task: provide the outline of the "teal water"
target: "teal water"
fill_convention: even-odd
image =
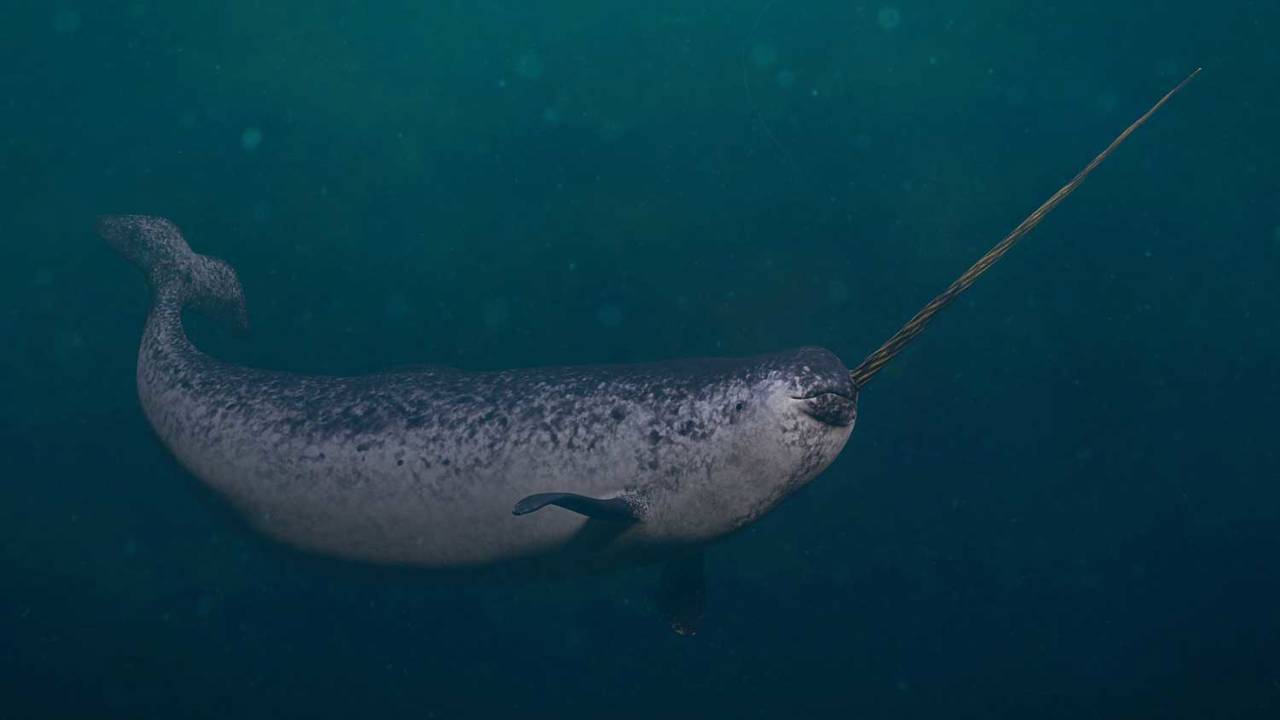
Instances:
[[[1276,418],[1280,411],[1280,100],[1280,7],[1272,3],[907,1],[487,2],[15,2],[0,10],[0,450],[0,717],[463,717],[1274,718],[1280,711],[1280,472]],[[230,260],[244,281],[255,332],[243,339],[200,317],[189,323],[198,345],[234,362],[309,372],[359,372],[417,362],[474,369],[753,354],[818,343],[854,365],[1177,81],[1199,65],[1205,72],[865,390],[851,443],[828,472],[769,516],[710,552],[707,621],[696,639],[671,635],[652,605],[653,570],[545,583],[464,582],[307,556],[265,541],[169,458],[138,410],[132,369],[148,296],[141,278],[92,234],[94,215],[134,211],[173,217],[199,251]]]

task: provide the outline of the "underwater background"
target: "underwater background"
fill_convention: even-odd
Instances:
[[[0,718],[466,718],[471,717],[1280,718],[1280,231],[1280,5],[1272,2],[903,0],[406,1],[10,2],[0,21]],[[1206,70],[862,393],[859,423],[844,453],[824,475],[759,523],[711,549],[707,617],[697,638],[676,637],[653,606],[654,569],[554,582],[467,581],[311,557],[265,540],[171,459],[140,415],[133,370],[148,297],[142,278],[92,233],[95,214],[137,212],[174,218],[197,251],[229,260],[244,280],[254,331],[244,339],[197,315],[187,325],[201,348],[235,362],[306,372],[354,373],[419,362],[479,369],[760,353],[817,343],[855,365],[1190,70]]]

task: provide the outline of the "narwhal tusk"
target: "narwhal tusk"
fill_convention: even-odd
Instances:
[[[1144,114],[1130,125],[1070,181],[1055,193],[939,295],[934,298],[889,339],[851,371],[851,379],[856,388],[861,388],[885,365],[904,349],[907,344],[923,331],[928,322],[943,308],[958,296],[1038,224],[1085,180],[1107,157],[1171,98],[1202,71],[1198,68],[1167,93]]]

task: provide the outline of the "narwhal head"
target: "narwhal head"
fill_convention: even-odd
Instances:
[[[655,489],[646,500],[651,505],[646,533],[656,538],[683,542],[713,540],[756,520],[823,471],[839,455],[850,435],[856,418],[857,391],[849,371],[833,353],[822,348],[810,347],[737,360],[722,360],[697,368],[669,428],[654,430],[654,475],[646,485]],[[664,477],[665,468],[684,468],[680,477]]]

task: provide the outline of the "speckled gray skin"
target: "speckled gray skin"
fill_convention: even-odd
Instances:
[[[816,347],[744,359],[698,359],[636,365],[542,368],[480,373],[438,368],[355,377],[308,376],[233,366],[198,351],[183,333],[183,307],[229,312],[243,324],[245,316],[240,284],[228,264],[192,253],[174,225],[158,217],[120,216],[101,219],[98,229],[109,242],[146,272],[155,294],[138,358],[137,379],[142,408],[161,440],[192,473],[227,497],[262,531],[302,549],[354,559],[431,567],[465,567],[550,559],[590,570],[661,557],[723,537],[758,518],[826,468],[842,449],[852,429],[857,398],[847,370],[832,353]],[[568,492],[599,498],[623,496],[638,510],[636,523],[591,519],[557,506],[514,517],[511,509],[522,497],[545,492]]]

